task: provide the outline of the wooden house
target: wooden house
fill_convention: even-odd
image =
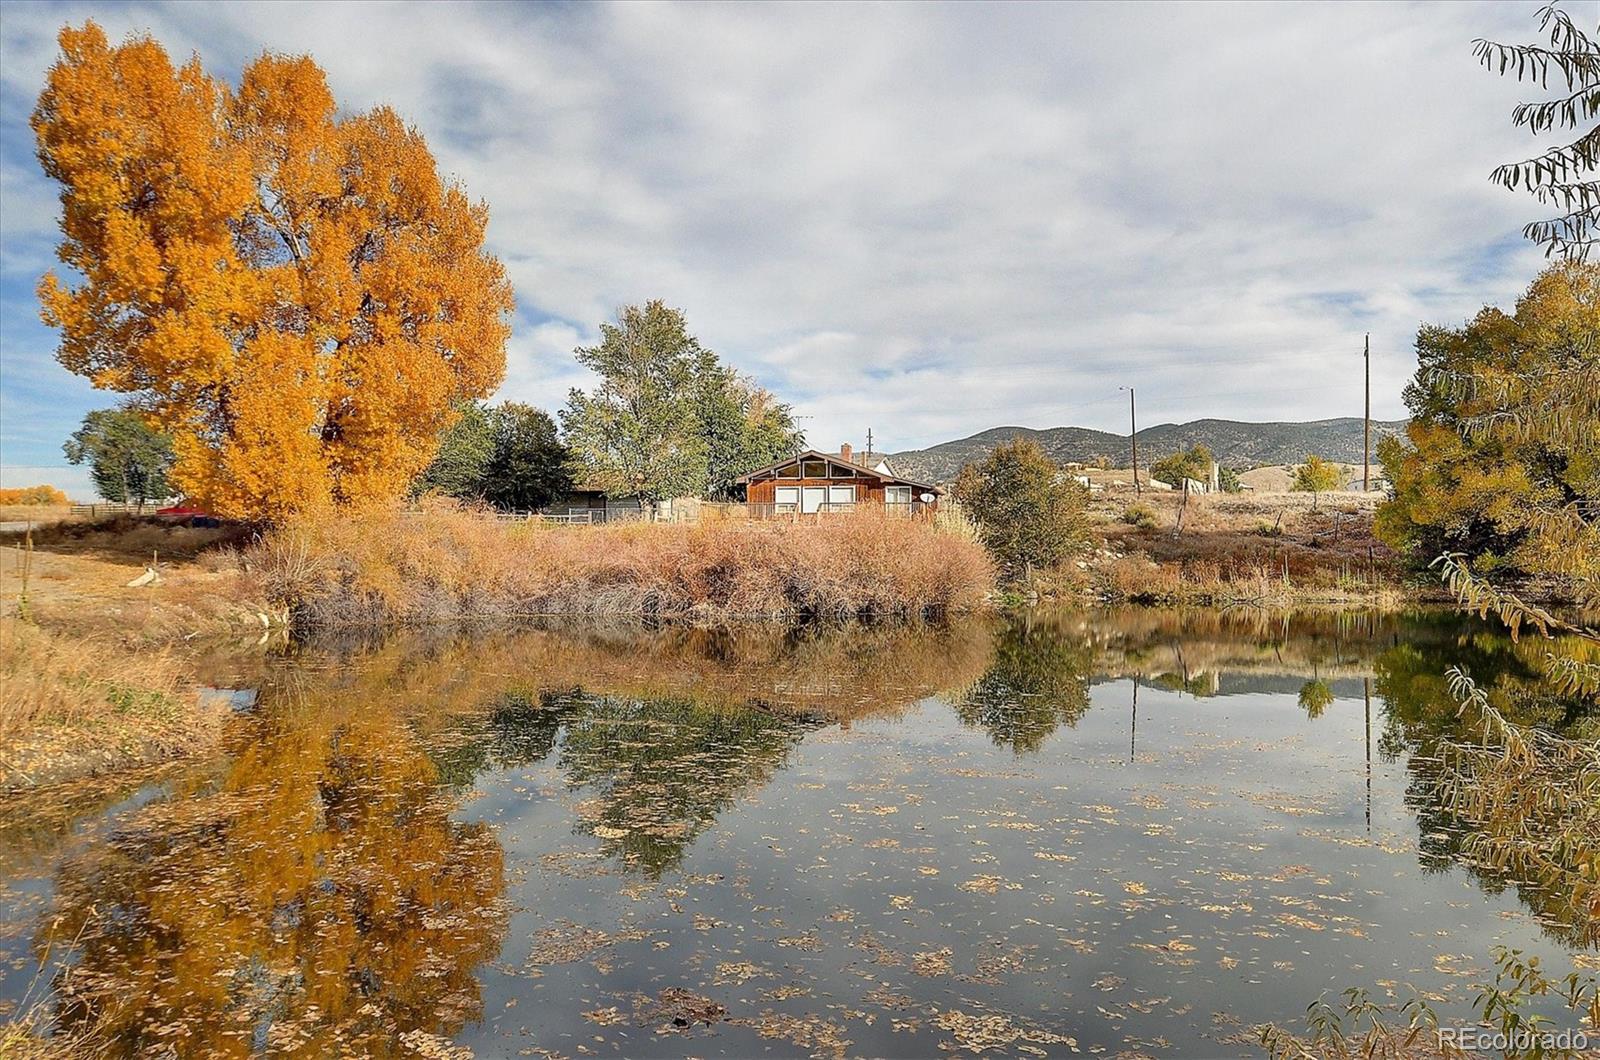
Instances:
[[[740,477],[735,483],[741,487],[751,517],[821,514],[851,510],[860,505],[880,505],[892,513],[909,514],[935,510],[945,491],[937,486],[896,475],[885,460],[874,454],[855,454],[847,444],[837,454],[808,450]]]

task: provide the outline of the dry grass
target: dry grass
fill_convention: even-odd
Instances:
[[[64,519],[33,529],[31,534],[35,549],[61,553],[95,554],[107,558],[148,561],[157,553],[161,559],[193,559],[208,551],[242,545],[250,538],[251,530],[238,524],[219,527],[200,527],[181,525],[153,516],[120,515],[91,521]],[[23,532],[8,531],[0,535],[0,544],[13,545],[23,540]]]
[[[1092,566],[1099,595],[1105,599],[1154,604],[1200,604],[1256,603],[1275,606],[1311,602],[1393,602],[1400,598],[1403,572],[1396,556],[1372,536],[1373,496],[1325,495],[1314,512],[1309,494],[1191,496],[1179,530],[1178,515],[1183,498],[1170,494],[1147,494],[1140,501],[1154,517],[1135,527],[1120,518],[1128,498],[1102,501],[1105,545]]]
[[[164,652],[131,653],[104,642],[50,634],[23,620],[0,617],[0,783],[0,791],[53,783],[78,775],[164,758],[190,749],[214,736],[214,726],[199,706],[195,690],[186,684],[181,666]]]
[[[269,610],[249,578],[240,570],[237,554],[224,549],[206,553],[196,562],[160,560],[160,578],[153,585],[128,585],[146,571],[150,556],[132,560],[109,553],[35,551],[26,561],[29,576],[26,586],[26,615],[45,631],[136,649],[205,644],[220,640],[259,637],[263,629],[262,614]],[[0,548],[0,615],[16,615],[22,610],[24,557],[13,547]]]
[[[375,511],[356,516],[308,518],[280,527],[246,552],[245,562],[272,602],[292,610],[299,622],[319,626],[494,618],[547,614],[637,615],[716,622],[738,617],[794,617],[915,616],[980,609],[994,584],[993,566],[980,544],[961,531],[868,511],[806,523],[720,521],[691,525],[633,523],[592,527],[502,523],[447,504],[432,504],[420,512]]]
[[[0,523],[28,523],[36,527],[60,522],[74,520],[69,506],[29,504],[0,504]]]

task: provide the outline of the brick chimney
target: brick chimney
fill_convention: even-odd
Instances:
[[[848,443],[843,443],[840,448],[839,455],[841,460],[846,463],[853,463],[852,446]]]

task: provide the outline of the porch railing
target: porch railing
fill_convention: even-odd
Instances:
[[[881,510],[890,515],[908,517],[930,511],[934,506],[918,500],[907,502],[822,502],[809,507],[797,502],[771,503],[750,502],[745,505],[746,513],[749,519],[778,519],[833,515],[862,510]]]

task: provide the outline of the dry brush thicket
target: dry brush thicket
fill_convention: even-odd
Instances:
[[[994,585],[994,566],[980,544],[960,530],[871,511],[828,517],[799,527],[783,522],[717,521],[694,525],[629,523],[598,526],[550,526],[535,522],[505,523],[451,505],[429,504],[420,511],[376,510],[358,517],[306,516],[282,525],[245,553],[245,561],[273,604],[290,609],[299,624],[314,626],[491,619],[548,614],[635,615],[714,622],[736,617],[786,618],[931,615],[979,609]]]

